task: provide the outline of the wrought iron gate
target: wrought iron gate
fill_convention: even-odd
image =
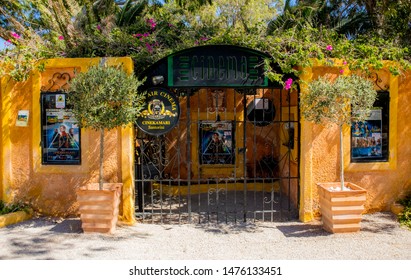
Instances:
[[[299,153],[298,92],[278,89],[255,89],[204,88],[193,90],[177,90],[181,111],[179,122],[169,133],[159,136],[150,136],[136,128],[136,216],[143,221],[167,223],[242,222],[251,220],[276,221],[298,217],[299,183]]]

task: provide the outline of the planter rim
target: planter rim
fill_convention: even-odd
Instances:
[[[103,190],[99,190],[99,183],[89,183],[79,187],[77,191],[121,191],[123,184],[124,183],[103,183]]]
[[[78,188],[76,191],[77,194],[87,192],[93,192],[98,193],[96,192],[105,193],[110,193],[114,192],[118,194],[119,195],[121,195],[123,187],[123,183],[103,183],[103,188],[101,191],[99,188],[99,183],[88,183]]]
[[[329,186],[330,187],[336,186],[339,187],[341,183],[339,182],[326,182],[322,183],[317,183],[317,186],[322,189],[328,192],[339,193],[344,193],[363,192],[367,192],[366,189],[365,189],[361,187],[356,184],[349,182],[345,182],[344,185],[345,186],[350,188],[352,190],[329,190]]]

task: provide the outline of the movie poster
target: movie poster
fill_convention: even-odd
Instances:
[[[66,107],[66,105],[61,103],[61,94],[48,94],[42,96],[43,100],[43,107],[42,114],[43,124],[42,128],[43,144],[43,164],[54,164],[67,165],[80,164],[81,155],[80,142],[80,129],[75,118],[72,113],[72,110]]]
[[[227,122],[223,121],[219,122],[201,121],[199,130],[200,148],[200,164],[235,164],[234,141],[234,133],[233,126],[232,122]]]
[[[351,147],[351,155],[353,159],[363,159],[382,158],[382,109],[374,109],[366,120],[361,122],[352,122],[351,129],[352,142]]]

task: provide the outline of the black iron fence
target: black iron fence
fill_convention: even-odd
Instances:
[[[201,89],[175,92],[179,99],[181,113],[178,125],[165,135],[157,136],[148,135],[136,129],[136,217],[145,222],[174,223],[238,222],[253,221],[277,221],[298,218],[299,182],[299,137],[298,92],[275,89],[258,89],[238,91],[233,89]]]

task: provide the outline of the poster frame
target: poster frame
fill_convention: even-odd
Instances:
[[[235,148],[235,126],[234,121],[199,121],[199,161],[200,165],[206,166],[225,165],[233,165],[236,163]],[[218,133],[219,139],[222,143],[223,150],[228,152],[219,153],[216,158],[212,159],[213,155],[209,153],[207,153],[207,149],[210,147],[211,139],[215,133]]]
[[[81,165],[81,128],[78,126],[77,121],[72,114],[72,109],[64,102],[64,104],[56,104],[56,100],[57,96],[65,95],[64,100],[68,100],[65,92],[58,91],[56,92],[41,92],[41,96],[40,100],[41,106],[41,143],[42,165]]]

